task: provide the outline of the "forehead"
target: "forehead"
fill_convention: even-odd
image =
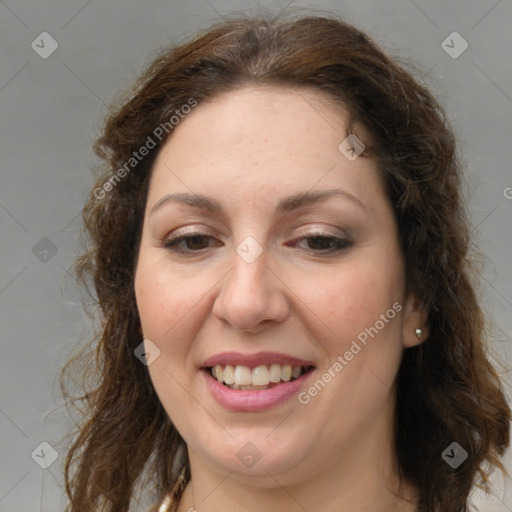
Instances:
[[[148,205],[153,206],[165,192],[177,191],[202,193],[206,191],[224,194],[235,189],[237,194],[258,196],[287,191],[310,189],[318,185],[322,188],[333,188],[342,185],[355,195],[360,194],[379,178],[375,163],[367,158],[359,158],[350,162],[338,147],[347,136],[347,126],[350,120],[349,113],[340,106],[335,106],[329,97],[316,90],[261,86],[247,86],[240,89],[226,93],[200,104],[181,120],[161,149],[153,168]]]

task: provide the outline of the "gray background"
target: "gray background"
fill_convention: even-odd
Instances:
[[[234,10],[254,12],[263,5],[275,12],[289,2],[194,0],[187,2],[156,0],[103,1],[99,0],[6,0],[0,3],[0,137],[1,161],[0,214],[1,231],[0,310],[2,342],[0,416],[0,511],[62,510],[61,491],[63,450],[49,469],[42,469],[30,455],[44,440],[59,449],[57,441],[71,425],[61,406],[57,375],[71,347],[87,338],[90,322],[79,304],[84,297],[68,273],[73,260],[81,227],[80,210],[92,181],[91,168],[96,162],[90,149],[109,101],[120,88],[125,88],[158,46],[179,41]],[[494,325],[491,350],[512,367],[512,274],[510,267],[512,244],[512,196],[511,149],[512,119],[512,2],[508,0],[453,1],[387,0],[337,1],[318,3],[290,2],[294,5],[338,11],[350,21],[371,33],[391,54],[418,67],[420,76],[440,99],[454,125],[468,169],[468,189],[475,234],[486,257],[481,295]],[[506,494],[500,480],[493,497],[476,494],[474,499],[485,512],[512,511],[512,490]],[[467,41],[469,48],[456,59],[447,53],[441,43],[455,30]],[[49,32],[59,45],[55,52],[44,60],[31,46],[33,40],[42,47],[40,33]],[[462,50],[461,40],[448,41],[452,53]],[[48,448],[39,449],[40,460],[49,456]],[[507,456],[507,469],[512,473],[510,450]],[[50,49],[48,38],[40,52]]]

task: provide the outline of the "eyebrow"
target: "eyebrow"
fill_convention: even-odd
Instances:
[[[331,189],[320,191],[308,191],[296,193],[285,197],[279,202],[276,208],[276,213],[286,213],[308,205],[323,201],[336,196],[348,199],[366,211],[366,206],[362,203],[360,199],[346,191],[339,189]],[[180,193],[174,193],[166,195],[157,201],[151,210],[150,215],[154,213],[164,205],[170,203],[179,203],[203,209],[208,210],[215,214],[225,214],[223,206],[217,201],[209,197],[200,194]]]

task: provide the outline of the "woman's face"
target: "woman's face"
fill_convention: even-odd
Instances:
[[[373,161],[338,148],[344,139],[347,114],[331,107],[317,91],[248,86],[197,106],[176,127],[157,157],[150,184],[135,281],[136,297],[147,351],[153,354],[148,370],[161,402],[187,444],[192,466],[257,477],[280,474],[280,484],[303,481],[326,471],[338,471],[346,461],[356,473],[371,462],[376,473],[389,463],[395,391],[394,383],[403,348],[419,342],[414,333],[423,318],[414,300],[405,296],[404,266],[393,212]]]

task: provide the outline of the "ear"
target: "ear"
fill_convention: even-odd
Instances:
[[[402,340],[405,348],[413,347],[422,343],[429,337],[428,316],[426,309],[422,303],[417,299],[415,295],[411,293],[405,301],[402,328]],[[421,330],[421,334],[416,332],[418,328]]]

